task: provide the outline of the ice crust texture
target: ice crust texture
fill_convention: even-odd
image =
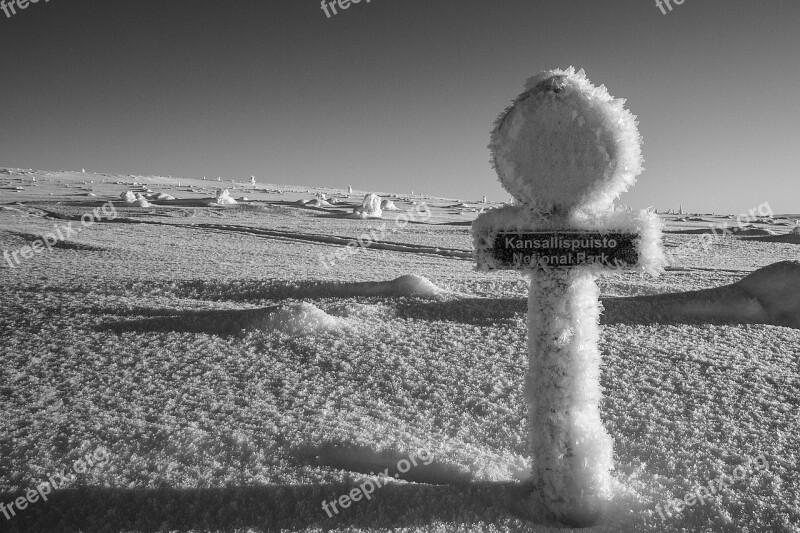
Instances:
[[[666,262],[660,245],[661,223],[653,213],[612,212],[613,201],[633,184],[642,167],[641,141],[634,116],[624,109],[624,100],[612,98],[604,86],[594,87],[581,71],[571,68],[543,72],[528,80],[524,92],[496,120],[489,147],[501,185],[519,202],[481,214],[471,226],[478,270],[492,270],[499,267],[494,260],[494,244],[498,233],[567,230],[634,233],[639,234],[640,269],[657,276]],[[529,358],[525,395],[529,408],[530,451],[533,461],[534,499],[541,498],[552,517],[565,524],[585,527],[594,523],[609,500],[613,462],[613,439],[606,433],[598,408],[603,395],[599,382],[601,358],[598,350],[600,305],[596,277],[608,268],[587,265],[580,268],[545,272],[540,267],[531,267],[528,316]]]

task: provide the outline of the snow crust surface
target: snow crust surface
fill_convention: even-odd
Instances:
[[[270,185],[248,192],[249,205],[211,206],[217,182],[160,177],[0,169],[0,250],[17,251],[52,230],[112,200],[119,216],[113,221],[104,219],[14,267],[0,260],[0,501],[7,504],[102,444],[110,453],[107,461],[70,480],[46,502],[38,501],[0,526],[2,531],[284,531],[531,532],[568,531],[517,505],[531,494],[526,396],[528,280],[516,272],[475,272],[469,228],[473,216],[453,212],[454,199],[427,199],[431,219],[382,236],[391,249],[367,248],[328,268],[316,261],[383,223],[394,229],[394,213],[384,212],[384,220],[348,218],[362,197],[348,199],[347,190],[320,190],[345,202],[324,212],[295,205],[311,188]],[[597,281],[602,309],[599,328],[601,419],[615,445],[609,508],[590,532],[796,532],[800,528],[799,459],[800,328],[788,320],[796,314],[798,244],[773,238],[789,236],[790,228],[753,222],[780,235],[715,237],[704,250],[698,235],[685,233],[725,222],[724,214],[683,222],[662,214],[669,265],[659,279],[626,270]],[[726,490],[662,519],[656,508],[725,475]],[[143,185],[177,198],[153,211],[123,204],[119,194]],[[320,507],[368,481],[385,480],[385,486],[331,518]],[[425,446],[434,457],[431,465],[399,473],[397,463]],[[734,470],[762,454],[770,465],[732,481]],[[398,196],[394,201],[403,211],[420,199]]]

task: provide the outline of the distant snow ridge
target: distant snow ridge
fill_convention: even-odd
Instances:
[[[365,196],[361,206],[354,208],[353,214],[358,218],[366,219],[367,218],[382,218],[381,199],[377,194],[370,193]]]

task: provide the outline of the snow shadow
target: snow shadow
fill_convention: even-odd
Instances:
[[[529,496],[530,488],[518,483],[483,482],[464,485],[435,485],[404,483],[391,483],[376,489],[368,500],[351,501],[348,508],[340,508],[329,517],[321,503],[335,501],[359,487],[356,483],[320,484],[292,484],[191,489],[167,488],[65,488],[52,492],[47,502],[38,501],[4,523],[4,530],[9,532],[128,531],[152,532],[177,530],[228,531],[249,528],[271,531],[292,530],[316,527],[324,530],[349,527],[376,528],[412,527],[444,522],[454,524],[494,523],[526,514],[526,519],[547,523],[544,519],[536,520],[536,516],[546,516],[530,503],[524,511],[520,503],[533,501]],[[23,493],[0,493],[0,501],[13,501]]]
[[[281,306],[277,305],[263,308],[239,310],[184,311],[168,310],[138,310],[138,314],[151,314],[152,318],[116,322],[98,325],[97,329],[119,333],[133,332],[138,333],[161,332],[175,332],[202,333],[222,335],[232,335],[240,333],[244,330],[257,329],[263,326],[269,318]]]
[[[301,464],[327,466],[351,472],[356,472],[369,476],[382,473],[389,477],[406,481],[436,485],[451,485],[468,484],[472,479],[471,473],[467,470],[454,465],[440,462],[431,454],[422,450],[405,454],[394,452],[378,452],[371,448],[347,443],[327,442],[320,445],[308,444],[296,447],[290,451],[296,461]],[[408,468],[404,473],[397,465],[404,460],[403,469],[408,463]]]
[[[397,298],[401,297],[440,298],[445,296],[446,292],[422,276],[404,275],[393,280],[383,281],[351,282],[309,280],[301,281],[290,281],[278,279],[256,280],[246,279],[231,281],[203,280],[177,281],[169,286],[171,291],[176,298],[188,298],[217,301],[262,302],[266,300],[377,297]]]
[[[406,301],[398,303],[396,314],[399,318],[451,322],[490,327],[501,321],[510,321],[527,314],[527,298],[461,298],[442,301]]]
[[[794,233],[787,234],[775,235],[768,236],[752,237],[748,237],[742,240],[751,241],[763,242],[772,243],[781,243],[796,244],[800,245],[800,234]]]
[[[101,252],[114,251],[114,248],[101,246],[78,242],[74,239],[66,240],[57,239],[55,243],[51,244],[50,248],[73,250],[95,252]],[[29,246],[36,242],[43,242],[45,234],[55,235],[54,232],[44,232],[40,234],[29,233],[5,230],[9,234],[13,235],[22,241],[23,245]]]
[[[706,323],[737,324],[766,324],[800,328],[800,261],[783,261],[757,270],[736,283],[711,289],[643,296],[601,298],[604,309],[600,319],[601,324]],[[398,303],[397,317],[457,322],[466,324],[490,326],[504,320],[511,320],[527,311],[527,298],[456,298],[443,301],[428,302],[414,301]]]

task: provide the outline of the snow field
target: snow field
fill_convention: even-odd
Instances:
[[[4,290],[0,294],[0,403],[0,501],[5,501],[102,444],[111,459],[1,527],[16,531],[272,530],[313,531],[563,531],[524,514],[515,502],[527,500],[528,444],[527,413],[523,396],[527,346],[527,281],[516,272],[474,273],[472,259],[422,253],[424,246],[470,251],[469,227],[454,225],[448,209],[432,205],[432,219],[388,238],[407,250],[365,250],[328,272],[314,261],[317,253],[340,245],[301,239],[307,233],[353,240],[376,221],[319,217],[316,211],[271,202],[295,201],[285,195],[261,195],[265,208],[158,206],[158,214],[117,204],[118,220],[100,224],[16,269],[0,267]],[[600,524],[586,531],[797,531],[800,517],[795,488],[799,485],[797,391],[800,387],[800,335],[795,327],[713,316],[662,313],[658,294],[671,292],[679,303],[693,300],[678,293],[732,285],[760,267],[797,257],[796,244],[731,237],[704,255],[678,254],[682,262],[655,281],[632,272],[600,279],[600,384],[604,391],[599,414],[615,445],[610,507]],[[86,198],[68,203],[4,204],[0,248],[20,247],[53,226],[46,212],[80,217]],[[320,504],[344,494],[424,446],[435,457],[431,465],[392,479],[369,500],[328,519]],[[722,494],[661,520],[655,505],[690,492],[762,453],[771,466],[735,482]],[[743,286],[791,310],[791,292],[775,280],[794,284],[791,265],[783,275],[763,271]],[[438,291],[418,296],[389,282],[411,273],[424,276]],[[675,246],[695,236],[665,233],[665,244]],[[264,320],[277,308],[285,320],[264,328]],[[279,325],[300,323],[303,315],[313,327],[297,330]],[[238,231],[241,227],[269,230],[269,235]]]

